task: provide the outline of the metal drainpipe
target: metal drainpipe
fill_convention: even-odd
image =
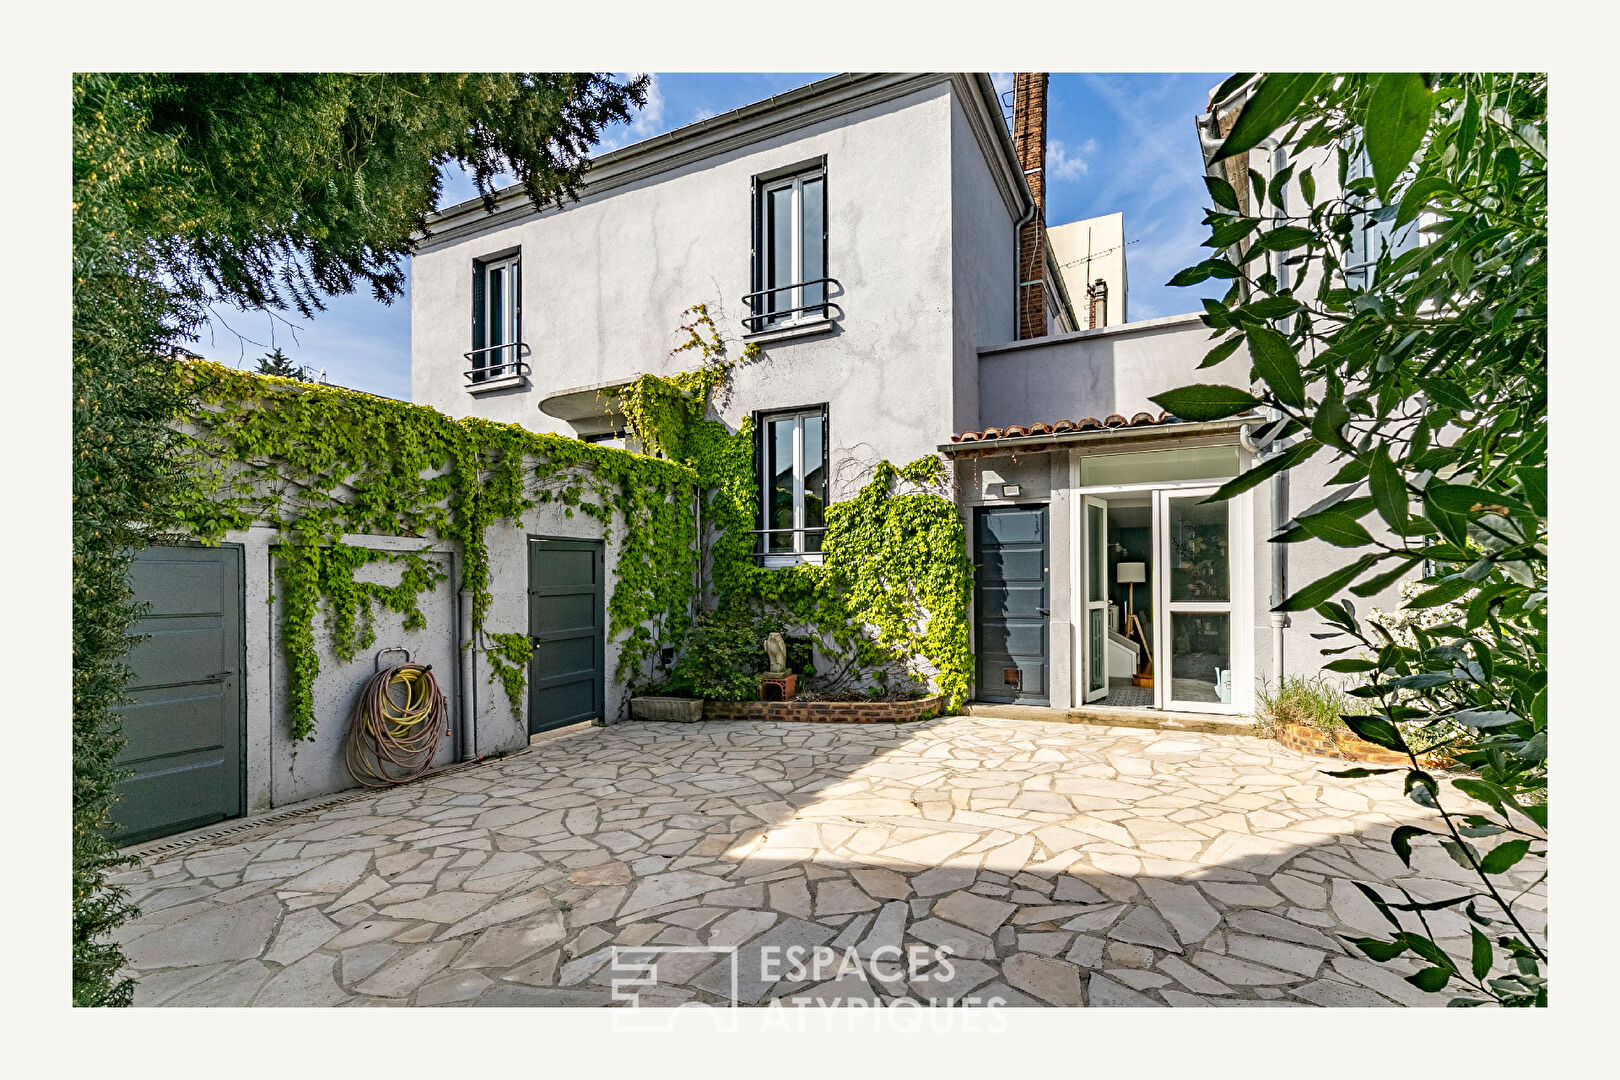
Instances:
[[[475,726],[475,667],[473,651],[473,599],[471,591],[463,589],[459,592],[458,647],[460,663],[460,761],[471,761],[477,758]]]
[[[1288,613],[1272,610],[1269,615],[1272,634],[1272,676],[1275,683],[1280,684],[1286,673],[1285,654],[1286,629],[1292,624]],[[1271,608],[1276,608],[1288,596],[1288,544],[1271,544]],[[1286,470],[1271,479],[1271,510],[1273,529],[1279,529],[1290,518],[1290,487]],[[1286,166],[1287,149],[1272,138],[1268,138],[1259,145],[1269,148],[1271,167],[1268,182]],[[1290,287],[1289,269],[1279,257],[1273,267],[1279,290]],[[1281,212],[1286,214],[1287,197],[1285,192]]]

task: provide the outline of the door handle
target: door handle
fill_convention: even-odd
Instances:
[[[1049,608],[1038,608],[1038,613],[1042,615],[1049,615]]]
[[[237,672],[233,669],[212,673],[204,678],[209,680],[218,679],[234,676]]]

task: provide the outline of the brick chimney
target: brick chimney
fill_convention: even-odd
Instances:
[[[1046,142],[1048,73],[1014,73],[1014,114],[1012,132],[1016,154],[1035,203],[1035,215],[1021,228],[1018,245],[1018,339],[1046,336],[1048,331],[1046,307],[1046,234],[1044,173]]]

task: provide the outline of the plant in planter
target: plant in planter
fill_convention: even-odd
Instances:
[[[754,699],[758,693],[758,674],[764,670],[767,662],[762,642],[769,633],[782,631],[781,623],[775,618],[757,613],[742,604],[733,604],[719,610],[700,612],[689,628],[670,682],[672,692],[689,694],[698,698],[719,701],[741,701]]]

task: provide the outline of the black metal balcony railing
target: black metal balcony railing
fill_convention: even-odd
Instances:
[[[469,388],[490,380],[512,375],[529,376],[531,367],[522,359],[531,353],[526,343],[516,342],[473,350],[463,354],[469,365],[464,374]]]
[[[819,317],[826,318],[829,310],[843,314],[842,308],[830,298],[843,295],[841,283],[835,278],[825,277],[761,290],[745,295],[742,299],[752,313],[742,319],[749,334],[785,325],[803,314],[819,313]],[[762,311],[763,299],[785,293],[789,302],[794,298],[807,299],[812,290],[820,294],[815,302],[777,308],[773,298]]]
[[[749,530],[750,534],[756,537],[755,548],[749,555],[757,564],[769,557],[789,557],[810,555],[819,557],[822,553],[819,540],[826,532],[825,527],[806,527],[801,529],[787,528]],[[793,539],[794,550],[769,550],[771,536],[784,534],[798,534]],[[813,534],[819,541],[814,549],[809,548],[809,538]]]

